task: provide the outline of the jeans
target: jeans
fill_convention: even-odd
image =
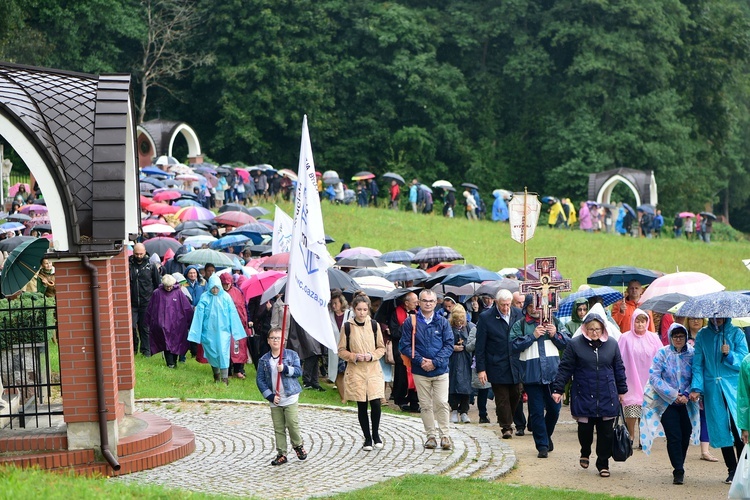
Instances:
[[[517,432],[518,430],[523,431],[527,429],[527,420],[524,411],[522,393],[513,415],[513,421]],[[529,421],[528,430],[531,431],[531,426]]]
[[[448,436],[450,410],[449,401],[449,374],[446,373],[441,375],[433,377],[429,377],[413,374],[413,376],[421,409],[420,414],[427,437],[436,437],[436,423],[437,425],[437,433],[440,438]]]
[[[492,383],[492,389],[495,395],[496,411],[498,423],[503,431],[512,431],[514,413],[521,397],[521,384],[498,384]]]
[[[597,437],[596,448],[596,453],[597,457],[596,464],[597,470],[609,469],[608,461],[612,454],[613,428],[614,418],[605,420],[601,417],[588,417],[588,422],[584,423],[578,422],[578,437],[581,448],[581,457],[589,457],[591,454],[591,446],[593,442],[594,429],[596,428]]]
[[[559,415],[561,404],[555,403],[552,398],[550,385],[540,384],[525,384],[524,387],[528,396],[529,418],[535,443],[537,450],[548,450],[550,439],[554,431]]]
[[[684,474],[684,462],[690,442],[690,436],[692,431],[692,427],[686,405],[670,405],[661,417],[661,421],[665,434],[667,442],[667,450],[672,467],[674,475],[680,475]]]
[[[484,417],[485,419],[488,415],[487,410],[487,402],[491,389],[487,388],[488,389],[477,389],[477,395],[476,402],[480,418]]]

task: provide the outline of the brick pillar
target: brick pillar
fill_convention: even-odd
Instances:
[[[188,163],[191,164],[199,164],[204,162],[204,158],[203,154],[192,157],[188,157]]]
[[[93,332],[91,276],[81,261],[59,261],[55,263],[60,363],[64,419],[67,425],[69,449],[84,449],[99,446],[98,412],[96,387],[95,356]],[[102,362],[104,377],[104,386],[108,425],[109,443],[114,452],[117,448],[118,436],[117,422],[118,394],[116,323],[118,319],[115,314],[114,288],[128,281],[117,274],[118,266],[114,265],[111,258],[90,260],[97,267],[99,274],[99,290],[100,323],[102,342]]]
[[[134,410],[135,367],[134,359],[132,329],[132,320],[130,302],[129,273],[129,264],[127,252],[123,250],[120,254],[112,259],[112,268],[113,283],[119,285],[113,287],[113,298],[115,319],[115,336],[118,385],[119,389],[118,400],[124,404],[124,413],[129,416]]]

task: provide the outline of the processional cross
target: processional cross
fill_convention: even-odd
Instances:
[[[534,302],[535,308],[541,312],[541,324],[549,324],[552,320],[552,313],[558,309],[559,297],[559,293],[571,290],[571,279],[553,280],[551,275],[552,271],[556,270],[556,257],[535,258],[535,268],[539,274],[539,281],[528,281],[521,283],[520,288],[521,293],[534,295]]]

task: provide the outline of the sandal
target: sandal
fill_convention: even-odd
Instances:
[[[276,466],[281,465],[287,463],[288,460],[285,454],[279,454],[275,459],[271,461],[271,465]]]
[[[579,461],[579,465],[584,469],[588,469],[589,465],[589,458],[587,457],[580,457]]]
[[[610,477],[610,471],[607,469],[601,469],[599,472],[600,477],[601,477],[605,478]]]
[[[717,462],[720,460],[715,457],[709,452],[705,453],[701,453],[700,459],[705,461],[712,462]]]

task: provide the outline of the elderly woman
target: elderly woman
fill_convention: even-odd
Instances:
[[[467,352],[472,355],[472,364],[471,368],[472,374],[471,384],[473,389],[477,390],[477,407],[479,415],[479,424],[490,423],[487,410],[487,399],[494,399],[494,394],[491,395],[491,384],[488,382],[480,383],[476,370],[476,361],[474,354],[476,347],[476,326],[472,326],[469,332],[469,336],[464,345]]]
[[[468,414],[470,397],[473,391],[471,384],[472,380],[472,354],[466,350],[470,331],[475,328],[473,323],[467,322],[466,311],[462,305],[458,304],[453,307],[448,319],[454,334],[454,341],[453,352],[449,359],[449,403],[451,407],[451,422],[456,423],[460,420],[463,423],[471,423]]]
[[[384,381],[379,359],[385,354],[385,347],[381,330],[378,323],[370,317],[370,300],[365,294],[354,296],[352,303],[354,317],[344,323],[340,333],[338,348],[339,357],[347,362],[346,370],[344,375],[345,399],[357,402],[359,423],[364,436],[363,451],[372,451],[374,447],[379,449],[383,447],[383,442],[379,434],[379,426],[381,414],[381,400],[384,396]],[[368,402],[371,410],[372,433],[367,413]]]
[[[597,433],[596,453],[597,457],[596,464],[600,477],[610,477],[609,460],[612,454],[613,430],[614,419],[618,414],[623,397],[628,388],[625,372],[618,344],[610,339],[607,330],[609,324],[598,305],[583,318],[582,334],[570,340],[565,350],[555,379],[552,385],[552,398],[557,403],[561,402],[566,384],[572,377],[575,381],[571,391],[571,414],[578,423],[578,437],[581,448],[579,464],[583,469],[588,469],[595,428]]]
[[[165,275],[160,286],[154,291],[149,301],[145,315],[145,324],[149,326],[150,335],[149,340],[151,353],[155,354],[163,351],[165,360],[168,368],[175,368],[179,356],[185,355],[188,349],[187,333],[193,317],[193,309],[187,297],[176,284],[176,279],[171,275]]]
[[[353,315],[348,303],[342,292],[337,289],[332,291],[329,303],[329,312],[331,324],[337,344],[338,345],[340,338],[340,334],[343,324],[349,321]],[[327,373],[328,379],[336,385],[342,402],[345,402],[344,393],[344,377],[345,363],[340,362],[337,351],[328,349],[328,368]]]
[[[666,437],[668,454],[673,470],[673,484],[681,486],[684,482],[684,463],[690,441],[697,445],[699,441],[699,412],[697,404],[689,400],[689,392],[692,375],[693,347],[687,343],[688,333],[685,327],[675,322],[668,330],[670,345],[660,348],[653,360],[649,375],[649,381],[645,388],[643,407],[643,416],[640,425],[641,444],[645,453],[649,454],[655,437]]]
[[[624,412],[626,424],[632,440],[634,435],[636,422],[640,420],[645,386],[648,381],[652,361],[657,351],[663,347],[659,337],[649,330],[650,318],[646,311],[636,308],[631,317],[631,326],[630,331],[624,333],[618,342],[628,382],[628,391],[624,397]]]
[[[188,336],[188,340],[202,345],[205,356],[212,368],[215,382],[223,381],[228,386],[228,373],[232,340],[238,341],[246,337],[246,333],[233,301],[229,294],[223,288],[219,276],[214,274],[209,279],[206,292],[202,296],[195,309],[191,326]]]

